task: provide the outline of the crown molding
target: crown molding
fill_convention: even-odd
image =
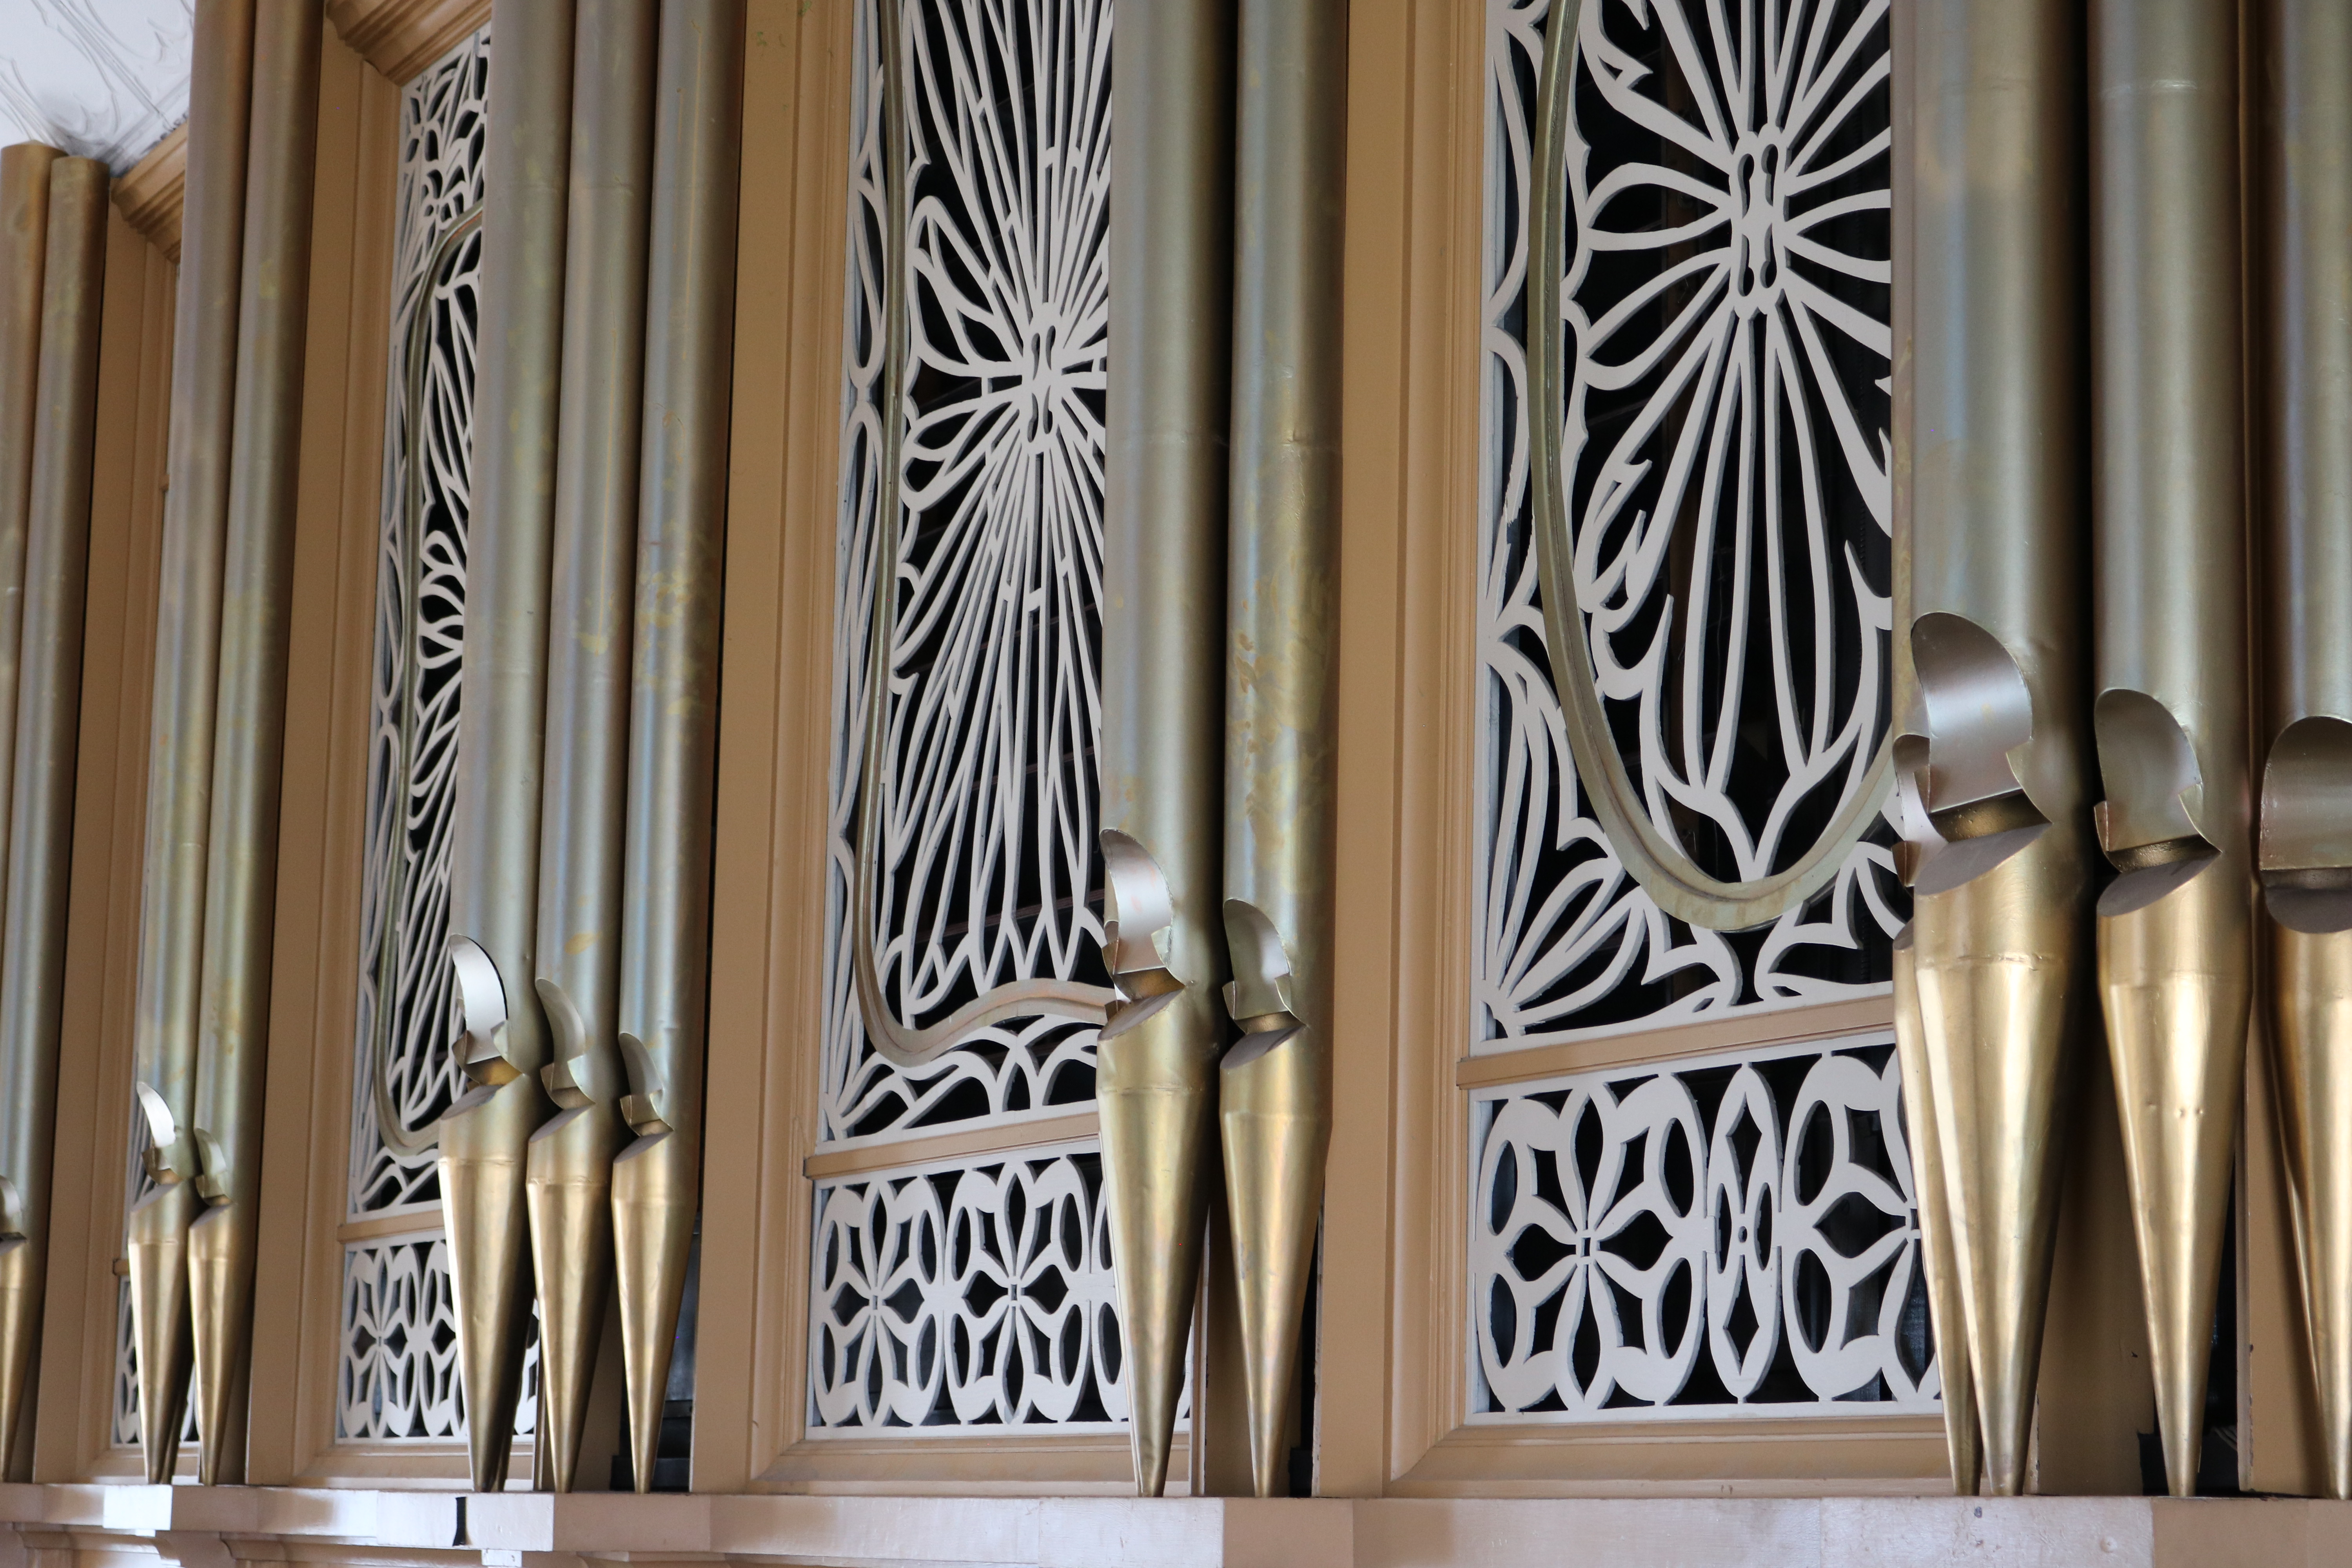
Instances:
[[[184,121],[150,150],[131,169],[115,180],[112,199],[131,226],[176,263],[181,251],[181,224],[186,171],[187,127]]]
[[[329,0],[328,16],[346,44],[395,84],[404,84],[488,20],[490,0]]]

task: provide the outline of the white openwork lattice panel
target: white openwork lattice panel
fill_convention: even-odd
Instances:
[[[337,1438],[341,1441],[464,1437],[466,1415],[457,1362],[457,1319],[446,1244],[438,1232],[346,1246],[341,1291],[341,1351],[337,1390]],[[514,1429],[519,1436],[534,1432],[539,1369],[536,1326],[526,1350],[522,1394]]]
[[[874,1049],[856,991],[860,837],[866,811],[879,813],[869,942],[880,988],[903,1027],[930,1026],[997,987],[1033,980],[1101,981],[1096,755],[1107,347],[1110,4],[1104,0],[859,0],[856,24],[831,787],[828,980],[821,1135],[830,1141],[1034,1113],[1093,1099],[1093,1029],[1063,1018],[1015,1018],[972,1028],[949,1052],[917,1070],[897,1068]],[[895,533],[880,761],[867,773],[869,650],[884,517]],[[900,406],[889,409],[892,298],[903,298]],[[894,77],[877,5],[894,6],[900,53]],[[891,115],[904,130],[904,168],[889,170]],[[901,199],[904,247],[892,257],[892,192]]]
[[[814,1433],[914,1427],[940,1436],[1047,1427],[1062,1432],[1122,1429],[1129,1413],[1123,1378],[1125,1347],[1118,1312],[1097,1146],[1088,1142],[936,1163],[819,1184],[815,1193],[810,1341],[810,1426]]]
[[[349,1211],[353,1217],[428,1208],[438,1201],[434,1125],[462,1089],[446,945],[472,440],[489,39],[485,26],[404,89],[388,377],[386,452],[378,565]]]
[[[1897,1064],[1891,1038],[1780,1047],[1611,1069],[1496,1089],[1475,1100],[1470,1244],[1472,1421],[1553,1423],[1719,1417],[1735,1413],[1787,1415],[1932,1411],[1940,1405]]]
[[[1824,894],[1762,929],[1725,934],[1666,917],[1634,879],[1594,814],[1570,745],[1540,594],[1530,475],[1531,420],[1559,421],[1574,623],[1616,750],[1652,823],[1710,877],[1751,879],[1788,867],[1855,797],[1886,731],[1890,577],[1887,24],[1885,0],[1773,0],[1731,8],[1693,0],[1588,0],[1567,98],[1560,383],[1539,407],[1527,334],[1535,136],[1549,0],[1488,0],[1480,616],[1474,1048],[1486,1050],[1884,991],[1888,939],[1906,917],[1882,821],[1853,846]]]

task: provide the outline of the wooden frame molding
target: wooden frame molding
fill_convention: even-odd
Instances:
[[[174,263],[179,259],[186,166],[186,123],[183,122],[149,151],[133,168],[115,180],[112,198],[132,227]]]
[[[395,85],[403,85],[489,19],[490,0],[331,0],[326,10],[334,30],[352,50]]]

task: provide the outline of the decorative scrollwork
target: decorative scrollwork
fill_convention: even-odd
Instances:
[[[1619,833],[1599,798],[1607,770],[1591,764],[1555,680],[1554,647],[1583,648],[1588,630],[1612,646],[1655,649],[1629,659],[1648,683],[1635,698],[1612,701],[1606,760],[1641,757],[1644,712],[1678,748],[1696,715],[1716,713],[1701,738],[1716,746],[1734,733],[1732,763],[1710,810],[1744,812],[1759,798],[1780,799],[1796,770],[1782,756],[1776,658],[1811,655],[1815,629],[1802,597],[1768,592],[1761,569],[1710,583],[1696,548],[1698,512],[1740,520],[1735,487],[1680,482],[1682,501],[1662,510],[1659,501],[1682,444],[1696,443],[1731,472],[1762,473],[1769,457],[1759,426],[1699,424],[1677,403],[1656,408],[1656,365],[1649,380],[1621,374],[1642,332],[1666,338],[1666,328],[1635,311],[1576,339],[1582,422],[1561,456],[1572,462],[1580,531],[1571,543],[1591,552],[1590,607],[1571,581],[1559,596],[1544,591],[1532,478],[1540,409],[1569,429],[1570,379],[1555,377],[1547,395],[1530,360],[1529,313],[1540,78],[1549,0],[1489,0],[1476,960],[1482,1048],[1878,991],[1889,973],[1886,944],[1907,916],[1883,822],[1843,847],[1823,889],[1765,926],[1735,932],[1693,923],[1680,902],[1671,908],[1634,874],[1644,851],[1637,837]],[[1689,19],[1692,5],[1649,5],[1647,27],[1620,0],[1586,0],[1583,23],[1614,40],[1609,60],[1639,59],[1650,76],[1612,77],[1612,100],[1589,73],[1578,78],[1575,165],[1583,196],[1559,200],[1562,238],[1578,246],[1583,271],[1552,291],[1563,325],[1610,320],[1600,289],[1633,290],[1688,263],[1682,289],[1716,279],[1671,348],[1701,328],[1722,335],[1724,256],[1717,231],[1701,230],[1669,247],[1631,213],[1641,184],[1619,165],[1664,167],[1660,118],[1671,113],[1697,136],[1697,108],[1660,86],[1671,37],[1716,37],[1709,18]],[[1826,776],[1845,805],[1871,792],[1848,789],[1854,756],[1875,756],[1885,721],[1882,629],[1862,637],[1871,617],[1883,621],[1885,582],[1843,572],[1822,630],[1831,633],[1832,706],[1828,735],[1867,730]],[[1853,560],[1886,549],[1880,521],[1859,492],[1867,474],[1822,490],[1818,511],[1792,502],[1779,516],[1777,533],[1749,509],[1747,535],[1718,526],[1717,547],[1736,535],[1755,540],[1749,564],[1795,559],[1821,538],[1853,546]],[[1727,625],[1734,588],[1744,594],[1749,641],[1770,635],[1783,651],[1751,659],[1736,691],[1728,658],[1702,661],[1696,705],[1684,695],[1696,670],[1677,636],[1685,606],[1704,583],[1712,608],[1701,624]],[[1749,849],[1768,840],[1787,849],[1822,842],[1800,812],[1783,808],[1769,836],[1743,826]],[[1804,13],[1836,36],[1864,11],[1854,0]],[[1872,24],[1849,64],[1884,61],[1884,24]],[[1676,830],[1713,819],[1668,795],[1662,818]],[[1577,607],[1576,630],[1559,642],[1546,612],[1557,598]],[[1841,112],[1885,124],[1885,100],[1868,94]],[[1884,154],[1841,177],[1885,189]],[[1567,661],[1559,685],[1591,675],[1591,653]],[[1835,749],[1798,749],[1817,774]],[[1835,350],[1839,365],[1868,354],[1852,343]],[[1615,176],[1604,214],[1592,194]],[[1671,768],[1641,774],[1663,791]],[[1797,729],[1812,746],[1813,710]],[[1589,233],[1578,214],[1611,219]],[[1730,204],[1727,175],[1711,211]]]
[[[825,1133],[835,1138],[1091,1099],[1093,1029],[1102,1009],[1096,759],[1108,304],[1109,5],[1107,0],[861,0],[856,37],[834,763],[831,1002],[827,1022]]]
[[[1853,1405],[1933,1410],[1939,1401],[1895,1048],[1880,1044],[1788,1047],[1512,1086],[1482,1104],[1470,1247],[1474,1348],[1480,1377],[1472,1418],[1576,1421],[1725,1415],[1727,1407],[1775,1414],[1853,1414]]]
[[[488,33],[484,27],[404,90],[383,528],[380,535],[355,1100],[349,1199],[352,1214],[390,1212],[438,1200],[434,1124],[465,1086],[449,1047],[455,1007],[444,953],[459,699],[480,256],[479,236],[488,76]]]
[[[1695,4],[1595,0],[1579,6],[1577,34],[1548,27],[1537,113],[1528,305],[1535,540],[1567,729],[1591,804],[1628,869],[1668,912],[1700,926],[1738,931],[1770,921],[1828,885],[1883,805],[1891,776],[1886,743],[1892,548],[1886,437],[1889,128],[1886,0],[1772,0],[1732,13]]]
[[[920,1427],[935,1431],[1050,1426],[1061,1430],[1115,1426],[1128,1418],[1123,1357],[1098,1153],[1089,1148],[941,1163],[819,1186],[814,1233],[810,1342],[812,1426],[825,1428]]]

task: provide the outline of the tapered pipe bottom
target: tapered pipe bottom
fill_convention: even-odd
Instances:
[[[175,1469],[194,1360],[189,1281],[189,1231],[199,1204],[186,1182],[158,1185],[131,1208],[129,1217],[126,1252],[141,1406],[139,1424],[148,1484],[169,1484]]]
[[[0,1479],[18,1479],[18,1445],[24,1441],[23,1425],[40,1331],[45,1271],[42,1242],[26,1237],[0,1243]]]
[[[613,1163],[612,1219],[621,1321],[633,1483],[640,1494],[652,1489],[670,1364],[685,1289],[697,1208],[695,1152],[691,1142],[670,1129],[636,1139]]]
[[[1126,1351],[1130,1437],[1139,1495],[1157,1498],[1164,1491],[1176,1411],[1185,1383],[1192,1305],[1201,1268],[1207,1208],[1206,1175],[1216,1128],[1215,1060],[1222,1020],[1181,1004],[1164,1008],[1129,1030],[1102,1039],[1097,1055],[1097,1099],[1106,1202]]]
[[[2335,1499],[2352,1499],[2352,931],[2313,935],[2277,926],[2273,949],[2276,1079],[2288,1173],[2294,1197],[2305,1310],[2319,1410],[2326,1486]]]
[[[618,1126],[609,1106],[593,1103],[566,1110],[534,1133],[529,1143],[526,1189],[540,1316],[540,1377],[543,1401],[537,1441],[548,1456],[547,1480],[551,1490],[567,1493],[574,1488],[614,1271],[610,1169]]]
[[[1288,1447],[1286,1440],[1303,1338],[1303,1310],[1312,1272],[1330,1131],[1326,1072],[1320,1034],[1308,1026],[1295,1026],[1278,1036],[1251,1036],[1234,1050],[1222,1072],[1220,1120],[1245,1374],[1253,1485],[1260,1498],[1277,1496]]]
[[[205,1485],[238,1483],[244,1479],[255,1256],[254,1227],[235,1205],[208,1207],[191,1226],[188,1237],[188,1267],[199,1479]]]
[[[2152,905],[2099,920],[2099,965],[2147,1320],[2158,1419],[2171,1494],[2195,1495],[2221,1254],[2232,1184],[2250,994],[2247,888],[2225,859]]]
[[[473,1152],[471,1129],[461,1144],[450,1136],[454,1118],[445,1120],[439,1173],[456,1320],[461,1384],[467,1394],[470,1489],[489,1492],[504,1489],[530,1317],[524,1163],[519,1137],[511,1155]],[[493,1104],[462,1113],[466,1116],[491,1115],[503,1109]],[[519,1085],[510,1083],[498,1093],[515,1094]]]
[[[1973,1377],[1985,1474],[1997,1496],[2023,1493],[2058,1211],[2059,1168],[2054,1135],[2071,1077],[2066,1068],[2073,1043],[2090,1020],[2085,919],[2088,889],[2078,839],[2055,827],[2024,850],[1956,889],[1918,898],[1913,931],[1920,1032],[1944,1171],[1968,1369]]]
[[[1973,1378],[1968,1352],[1950,1205],[1932,1085],[1919,1019],[1915,942],[1908,929],[1896,939],[1893,957],[1895,1026],[1906,1112],[1904,1122],[1910,1148],[1930,1321],[1940,1374],[1948,1461],[1955,1496],[1976,1496],[1982,1471],[1982,1450]]]

